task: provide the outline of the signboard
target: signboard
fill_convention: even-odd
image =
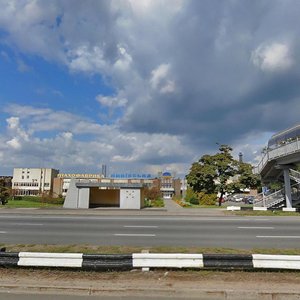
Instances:
[[[120,178],[124,179],[122,178],[131,179],[148,179],[153,178],[151,174],[146,174],[142,173],[144,174],[134,173],[115,173],[110,175],[111,178],[115,178],[120,179]]]
[[[101,178],[103,177],[99,174],[71,174],[61,173],[57,175],[59,176],[57,177],[62,178],[85,178],[89,179],[94,178]]]

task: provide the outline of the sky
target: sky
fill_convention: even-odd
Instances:
[[[58,169],[63,173],[101,173],[101,164],[106,164],[110,173],[125,173],[134,172],[155,174],[161,171],[170,171],[180,176],[187,174],[192,163],[205,154],[212,154],[218,152],[218,143],[232,146],[235,159],[241,151],[245,162],[257,164],[261,156],[261,151],[273,133],[299,123],[300,101],[300,1],[294,0],[54,0],[0,0],[0,175],[11,175],[14,167],[45,167]]]

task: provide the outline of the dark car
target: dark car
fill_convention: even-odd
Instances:
[[[253,196],[246,196],[248,197],[244,197],[243,202],[246,204],[253,204],[255,199],[255,197]]]

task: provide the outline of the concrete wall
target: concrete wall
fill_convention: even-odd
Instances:
[[[62,195],[63,185],[63,179],[61,178],[54,178],[53,181],[53,197],[59,197],[57,196]]]
[[[144,205],[144,192],[143,188],[132,187],[132,188],[123,187],[119,188],[105,187],[86,186],[82,185],[78,187],[76,185],[76,179],[71,179],[70,186],[66,196],[64,204],[64,208],[80,208],[107,207],[119,207],[122,209],[141,209]]]
[[[123,209],[140,209],[142,200],[141,197],[142,196],[141,189],[134,189],[126,188],[122,188],[120,191],[120,208]]]
[[[90,192],[90,188],[77,188],[76,185],[76,180],[72,179],[70,183],[70,186],[65,199],[63,207],[66,208],[89,208]]]
[[[120,203],[120,190],[118,189],[101,189],[97,188],[93,187],[95,188],[90,188],[90,203],[89,207],[105,206],[118,207],[119,207]]]

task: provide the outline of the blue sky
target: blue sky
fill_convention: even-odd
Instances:
[[[261,151],[273,133],[298,123],[300,107],[299,60],[300,2],[296,0],[248,0],[244,1],[200,0],[55,0],[51,1],[33,0],[0,0],[0,174],[11,174],[14,167],[52,167],[65,172],[101,172],[101,164],[107,164],[111,173],[124,172],[156,173],[160,171],[169,170],[181,176],[187,173],[191,163],[206,153],[215,153],[218,149],[216,143],[232,145],[235,157],[242,151],[245,161],[255,164],[259,161]]]

